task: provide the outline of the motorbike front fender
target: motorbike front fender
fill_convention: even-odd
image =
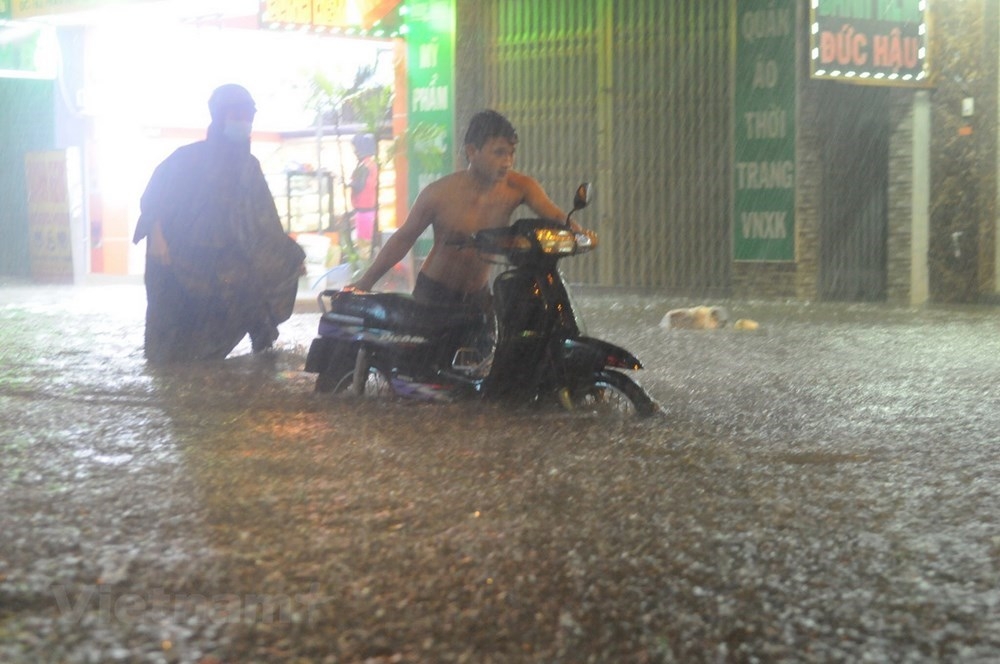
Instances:
[[[642,365],[639,359],[633,354],[620,346],[592,337],[581,336],[566,339],[563,344],[564,359],[574,364],[578,362],[589,363],[596,369],[608,367],[632,370],[642,369]]]

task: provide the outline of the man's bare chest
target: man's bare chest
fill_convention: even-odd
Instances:
[[[484,229],[505,226],[509,224],[511,215],[519,203],[518,197],[511,195],[494,195],[474,197],[470,196],[454,198],[438,217],[437,221],[442,230],[465,235]]]

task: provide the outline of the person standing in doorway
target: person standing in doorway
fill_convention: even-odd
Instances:
[[[351,142],[357,159],[357,164],[351,175],[350,189],[355,238],[362,246],[372,247],[377,223],[377,196],[379,173],[377,158],[377,143],[373,134],[356,134]]]

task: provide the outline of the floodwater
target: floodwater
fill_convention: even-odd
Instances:
[[[755,319],[760,330],[665,330],[658,323],[669,308],[699,304],[660,296],[599,292],[576,295],[589,334],[617,342],[637,354],[647,367],[635,376],[664,410],[646,421],[608,421],[554,412],[507,412],[485,404],[429,405],[318,396],[302,366],[318,317],[307,305],[282,327],[277,354],[254,358],[245,344],[223,363],[152,370],[141,353],[144,296],[140,284],[78,287],[6,286],[0,296],[0,662],[122,662],[775,661],[994,661],[1000,658],[1000,463],[1000,310],[987,307],[900,308],[877,305],[723,302],[733,318]]]

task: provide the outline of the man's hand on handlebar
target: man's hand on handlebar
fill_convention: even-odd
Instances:
[[[341,292],[347,293],[358,294],[364,294],[369,292],[365,290],[357,287],[356,284],[348,284],[341,289]]]

